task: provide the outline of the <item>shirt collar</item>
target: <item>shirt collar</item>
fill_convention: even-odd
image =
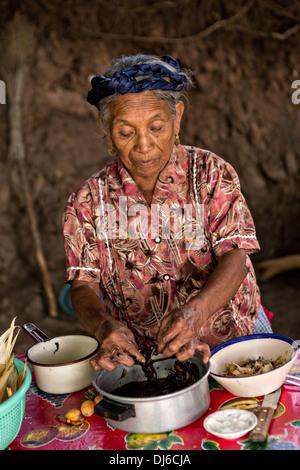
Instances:
[[[162,197],[167,199],[170,188],[174,185],[182,185],[186,183],[188,166],[187,164],[188,158],[186,150],[183,146],[174,147],[174,148],[169,160],[158,176],[158,178],[154,192],[154,198]],[[111,170],[109,174],[109,196],[112,200],[121,196],[127,196],[134,200],[134,202],[143,202],[144,198],[142,193],[129,173],[118,157],[111,166]]]

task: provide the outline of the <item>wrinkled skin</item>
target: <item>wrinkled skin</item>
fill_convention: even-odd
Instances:
[[[193,356],[196,350],[202,352],[204,363],[208,362],[210,355],[210,350],[208,346],[197,339],[197,322],[200,326],[198,319],[197,311],[195,311],[182,308],[173,310],[169,315],[162,320],[157,338],[157,347],[158,353],[162,353],[167,357],[176,354],[177,360],[184,361]]]
[[[110,108],[109,131],[106,131],[106,138],[108,142],[115,150],[117,155],[145,196],[146,200],[150,203],[157,179],[159,174],[169,160],[174,146],[175,134],[179,132],[184,106],[182,102],[176,104],[177,113],[176,117],[173,116],[170,108],[166,101],[157,99],[152,92],[147,91],[139,94],[127,94],[118,99]]]
[[[139,362],[144,363],[145,359],[141,353],[140,353],[133,334],[121,321],[114,321],[113,319],[109,323],[109,331],[107,331],[107,325],[97,336],[100,340],[101,347],[97,358],[91,359],[91,364],[94,370],[106,369],[107,370],[114,370],[120,363],[128,367],[130,367],[134,365],[136,361]]]
[[[118,321],[111,321],[111,332],[105,331],[105,327],[97,336],[100,340],[101,348],[97,358],[92,359],[91,363],[95,371],[96,370],[104,369],[109,370],[114,370],[120,363],[131,368],[136,362],[144,363],[145,359],[139,351],[138,345],[136,343],[132,332],[124,325]],[[195,332],[187,326],[186,320],[182,318],[180,310],[176,310],[163,320],[158,335],[158,353],[162,353],[167,357],[171,356],[175,354],[178,360],[183,361],[193,356],[197,350],[203,353],[203,358],[204,364],[208,362],[210,355],[210,348],[205,344],[199,342],[196,338]]]

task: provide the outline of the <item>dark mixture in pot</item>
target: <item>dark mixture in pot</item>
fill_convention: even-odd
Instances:
[[[158,378],[154,366],[154,362],[151,358],[154,350],[153,348],[149,348],[143,352],[146,362],[142,367],[147,380],[130,382],[119,387],[113,391],[113,394],[120,396],[127,397],[144,398],[164,395],[178,391],[191,385],[202,378],[198,366],[190,361],[181,362],[176,360],[172,369],[170,369],[168,377]]]

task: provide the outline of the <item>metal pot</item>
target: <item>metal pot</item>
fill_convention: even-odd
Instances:
[[[28,323],[23,325],[24,330],[32,336],[38,343],[29,349],[26,354],[27,359],[32,365],[37,385],[42,390],[48,393],[59,394],[71,393],[82,389],[92,384],[93,370],[89,362],[99,349],[99,343],[95,338],[85,335],[69,335],[56,337],[51,339],[36,326],[32,323]]]
[[[203,363],[201,354],[197,352],[190,360],[196,364],[200,372],[201,379],[191,385],[176,392],[155,397],[139,398],[117,396],[114,392],[117,388],[129,382],[144,381],[145,376],[141,366],[135,365],[130,368],[121,365],[112,372],[102,370],[93,374],[93,385],[104,398],[95,407],[95,413],[105,417],[109,425],[124,431],[138,433],[158,433],[173,430],[191,424],[199,418],[208,410],[210,403],[208,376],[210,372],[210,365]],[[176,358],[172,357],[155,361],[154,365],[158,378],[167,377],[175,362]]]

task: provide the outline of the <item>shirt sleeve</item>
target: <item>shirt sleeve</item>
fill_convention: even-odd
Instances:
[[[260,250],[259,242],[257,240],[255,227],[252,216],[245,199],[241,191],[240,182],[236,172],[230,164],[215,156],[212,160],[213,164],[208,166],[207,184],[208,208],[208,231],[213,251],[217,257],[234,248],[239,248],[244,249],[247,254],[252,254]]]
[[[83,186],[77,193],[73,193],[69,198],[63,217],[63,235],[64,247],[66,255],[66,276],[65,281],[70,283],[74,279],[95,282],[100,282],[99,252],[97,242],[96,231],[93,219],[91,202],[92,198],[87,186]]]

